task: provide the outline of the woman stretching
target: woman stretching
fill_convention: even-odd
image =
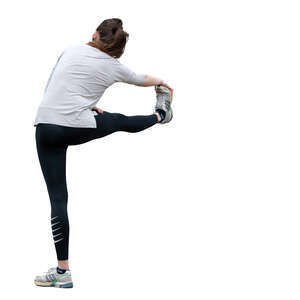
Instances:
[[[137,132],[144,130],[158,123],[162,124],[171,121],[173,115],[171,107],[173,89],[160,79],[147,75],[137,74],[117,60],[123,54],[129,34],[123,30],[121,19],[114,18],[105,20],[100,24],[93,35],[93,40],[85,44],[80,44],[67,47],[60,56],[53,69],[45,89],[43,100],[39,106],[34,124],[36,128],[35,134],[37,151],[43,175],[46,183],[51,205],[51,225],[58,263],[57,267],[51,268],[42,275],[36,277],[34,281],[37,286],[51,286],[65,288],[73,287],[68,258],[69,234],[69,226],[67,208],[68,194],[66,182],[66,154],[68,146],[82,144],[95,139],[100,138],[118,131]],[[127,116],[122,114],[103,111],[95,106],[106,89],[115,82],[123,82],[140,86],[155,86],[157,100],[153,113],[149,115]]]

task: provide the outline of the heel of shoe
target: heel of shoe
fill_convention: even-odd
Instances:
[[[73,288],[73,283],[71,282],[67,283],[56,283],[55,287],[60,288]]]
[[[170,122],[173,118],[173,111],[171,107],[170,107],[166,115],[165,119],[160,122],[160,124],[165,124]]]

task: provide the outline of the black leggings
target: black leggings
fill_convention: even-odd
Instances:
[[[67,210],[68,194],[66,182],[66,154],[68,146],[82,144],[95,139],[100,138],[118,131],[132,132],[138,132],[146,129],[152,126],[158,122],[156,114],[144,116],[127,116],[117,113],[111,113],[104,111],[103,114],[98,114],[94,116],[97,124],[97,128],[80,128],[70,127],[52,124],[40,123],[36,126],[36,134],[35,132],[37,150],[40,163],[44,178],[46,183],[51,205],[51,224],[57,257],[58,260],[64,260],[68,259],[69,234],[69,224]]]

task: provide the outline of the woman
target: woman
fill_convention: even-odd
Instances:
[[[53,69],[45,89],[43,100],[38,109],[34,125],[36,129],[36,143],[38,155],[43,175],[46,183],[51,205],[51,225],[58,263],[57,267],[51,268],[42,275],[35,278],[35,284],[41,286],[52,286],[66,288],[73,287],[68,258],[69,228],[67,209],[68,194],[66,182],[66,154],[68,146],[82,144],[94,139],[100,138],[118,131],[137,132],[144,130],[158,123],[162,124],[171,121],[173,115],[171,107],[173,89],[160,79],[147,75],[137,74],[121,63],[117,59],[122,55],[129,35],[122,29],[122,20],[114,18],[105,20],[100,24],[93,35],[93,41],[69,47],[64,50]],[[107,87],[116,82],[123,82],[140,86],[155,86],[157,100],[153,114],[142,116],[126,116],[122,114],[103,111],[95,106]]]

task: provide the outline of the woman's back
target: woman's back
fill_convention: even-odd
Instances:
[[[46,86],[43,99],[39,107],[34,125],[41,123],[50,123],[60,125],[75,127],[84,127],[95,128],[96,124],[94,118],[95,113],[91,111],[91,107],[95,106],[107,88],[115,82],[126,82],[131,84],[140,85],[144,84],[145,78],[143,74],[136,74],[128,68],[120,63],[117,59],[102,51],[86,44],[78,44],[66,48],[60,56],[51,74]]]

